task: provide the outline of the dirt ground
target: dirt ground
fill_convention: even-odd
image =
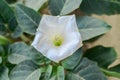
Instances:
[[[93,17],[96,17],[105,21],[112,26],[112,29],[107,33],[95,42],[87,44],[88,47],[90,48],[96,45],[103,45],[107,47],[114,47],[116,51],[118,54],[118,58],[117,59],[111,66],[115,65],[120,63],[120,15],[107,16],[103,15],[104,16],[99,16],[93,15]],[[120,80],[120,79],[115,78],[111,77],[109,77],[109,80]]]

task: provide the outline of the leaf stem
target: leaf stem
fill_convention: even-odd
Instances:
[[[4,44],[2,45],[7,44],[12,42],[12,40],[5,37],[1,35],[0,36],[0,44]]]
[[[25,42],[30,42],[32,41],[23,34],[19,37]]]
[[[102,68],[100,68],[102,72],[103,71],[107,76],[110,76],[120,78],[120,73],[112,71],[107,70]]]

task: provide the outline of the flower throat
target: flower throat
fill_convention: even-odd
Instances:
[[[59,35],[55,35],[53,39],[53,44],[56,46],[61,46],[61,45],[63,42],[63,38]]]

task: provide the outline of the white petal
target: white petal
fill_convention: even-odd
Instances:
[[[35,38],[32,44],[33,46],[34,47],[39,51],[45,56],[51,60],[55,62],[59,62],[60,60],[64,59],[69,56],[73,54],[76,50],[82,46],[82,41],[81,36],[78,30],[75,17],[74,15],[66,16],[52,16],[44,15],[42,18],[38,28],[38,30],[36,34]],[[55,46],[52,41],[52,37],[57,34],[61,35],[63,38],[63,43],[59,46]]]

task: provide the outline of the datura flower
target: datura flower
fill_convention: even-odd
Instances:
[[[59,61],[64,59],[69,56],[73,54],[76,50],[82,46],[82,41],[81,36],[78,29],[76,22],[75,15],[63,16],[57,16],[43,15],[43,16],[41,20],[35,36],[35,38],[32,44],[32,46],[40,52],[45,56],[51,60],[58,63]]]

